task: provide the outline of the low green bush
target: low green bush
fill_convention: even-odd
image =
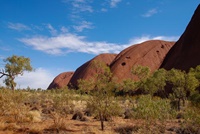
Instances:
[[[150,120],[154,119],[161,120],[170,119],[174,117],[175,117],[176,113],[171,107],[170,105],[170,101],[166,99],[163,99],[155,97],[153,98],[149,95],[141,95],[143,96],[139,96],[137,100],[136,98],[136,105],[133,109],[134,117],[136,119],[141,119]]]

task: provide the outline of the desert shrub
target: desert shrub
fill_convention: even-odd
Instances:
[[[184,119],[185,119],[182,125],[182,128],[178,131],[184,134],[196,134],[200,132],[200,109],[195,107],[188,107],[184,113]]]
[[[172,109],[171,108],[169,100],[165,99],[157,98],[153,98],[149,95],[142,95],[141,97],[140,95],[136,101],[136,105],[133,109],[134,113],[134,118],[137,119],[141,119],[150,120],[155,119],[160,120],[169,119],[173,117],[174,117],[175,113],[176,112]]]
[[[166,128],[164,124],[153,123],[149,124],[151,123],[147,124],[146,124],[140,127],[137,132],[139,134],[161,134],[165,133],[165,130]]]
[[[49,128],[50,130],[54,130],[58,133],[62,130],[66,130],[67,128],[67,126],[65,122],[65,119],[59,115],[55,113],[53,114],[51,114],[52,120],[53,118],[53,123]]]
[[[131,134],[138,131],[139,129],[139,127],[138,126],[128,125],[124,125],[126,126],[121,126],[114,128],[114,130],[116,133],[123,134]]]
[[[100,112],[101,113],[102,113],[103,118],[110,117],[114,115],[120,115],[122,112],[121,108],[117,99],[113,96],[106,96],[108,95],[104,96],[102,93],[101,96],[98,97],[98,95],[94,96],[90,96],[90,98],[87,102],[87,110],[91,112],[90,113],[98,118]]]
[[[124,119],[129,119],[134,117],[134,114],[133,110],[129,109],[126,109],[124,113]]]
[[[84,113],[80,111],[77,111],[73,114],[72,119],[73,120],[86,121],[90,120],[85,116],[84,117]]]

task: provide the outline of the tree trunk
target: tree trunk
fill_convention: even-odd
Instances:
[[[101,130],[104,131],[104,119],[101,113],[99,113],[100,120],[101,124]]]
[[[102,118],[101,121],[101,130],[104,131],[104,122]]]
[[[179,97],[178,102],[178,111],[180,111],[180,103],[181,99]]]
[[[12,77],[11,85],[11,89],[14,90],[15,86],[14,85],[14,77]]]
[[[11,89],[14,90],[14,87],[13,84]]]

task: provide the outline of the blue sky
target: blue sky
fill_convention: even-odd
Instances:
[[[4,64],[3,59],[9,56],[16,55],[28,57],[31,59],[31,65],[35,68],[35,72],[30,73],[26,73],[16,79],[18,88],[25,88],[29,86],[32,88],[47,88],[48,86],[55,76],[62,72],[75,70],[81,65],[100,53],[117,53],[129,46],[135,44],[152,39],[158,39],[172,41],[176,41],[184,31],[194,12],[199,3],[198,0],[115,0],[0,0],[0,67],[3,68]],[[3,79],[0,79],[1,86]]]

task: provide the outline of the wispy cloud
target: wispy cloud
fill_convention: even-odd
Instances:
[[[53,35],[57,35],[57,30],[50,24],[46,24],[46,28],[48,29],[52,36]]]
[[[149,17],[153,16],[153,15],[158,13],[158,10],[155,8],[149,10],[141,16],[145,17]]]
[[[136,44],[137,44],[150,40],[157,40],[172,41],[177,41],[179,37],[180,36],[155,36],[155,37],[148,35],[144,35],[140,37],[135,37],[129,40],[129,44],[133,44],[131,45]]]
[[[64,26],[63,25],[60,29],[62,33],[66,33],[69,32],[68,28],[67,28]]]
[[[92,23],[91,22],[83,21],[79,24],[81,25],[75,26],[73,26],[73,27],[76,31],[81,32],[85,29],[93,29]]]
[[[11,49],[7,46],[0,46],[0,50],[5,51],[11,51]]]
[[[95,12],[92,6],[93,0],[63,0],[64,3],[68,5],[70,5],[71,9],[69,10],[68,14],[70,17],[70,19],[73,23],[74,24],[68,27],[75,29],[77,32],[81,32],[85,29],[92,29],[92,23],[87,21],[87,19],[85,19],[86,12],[88,16],[88,14],[93,14]]]
[[[86,37],[73,34],[60,34],[60,35],[53,37],[46,37],[40,36],[42,37],[22,38],[18,40],[21,42],[22,42],[27,45],[33,47],[33,49],[41,51],[49,54],[56,55],[60,55],[65,54],[71,52],[79,52],[92,54],[109,53],[118,53],[124,49],[131,45],[136,44],[149,40],[162,40],[175,41],[179,38],[175,36],[170,37],[166,36],[159,36],[153,37],[146,35],[148,36],[135,37],[129,40],[130,41],[126,44],[109,43],[105,41],[92,41],[94,42],[88,41],[87,42]]]
[[[31,28],[21,23],[14,23],[8,22],[8,28],[19,31],[27,30],[31,30]]]
[[[102,8],[101,11],[103,12],[107,12],[108,10],[106,8]]]
[[[73,8],[73,12],[75,13],[80,12],[93,12],[93,9],[91,5],[90,6],[91,1],[89,0],[74,0],[72,1],[65,1],[65,3],[70,3],[71,4]]]
[[[110,3],[110,7],[113,8],[118,6],[116,5],[122,1],[123,0],[111,0]]]

